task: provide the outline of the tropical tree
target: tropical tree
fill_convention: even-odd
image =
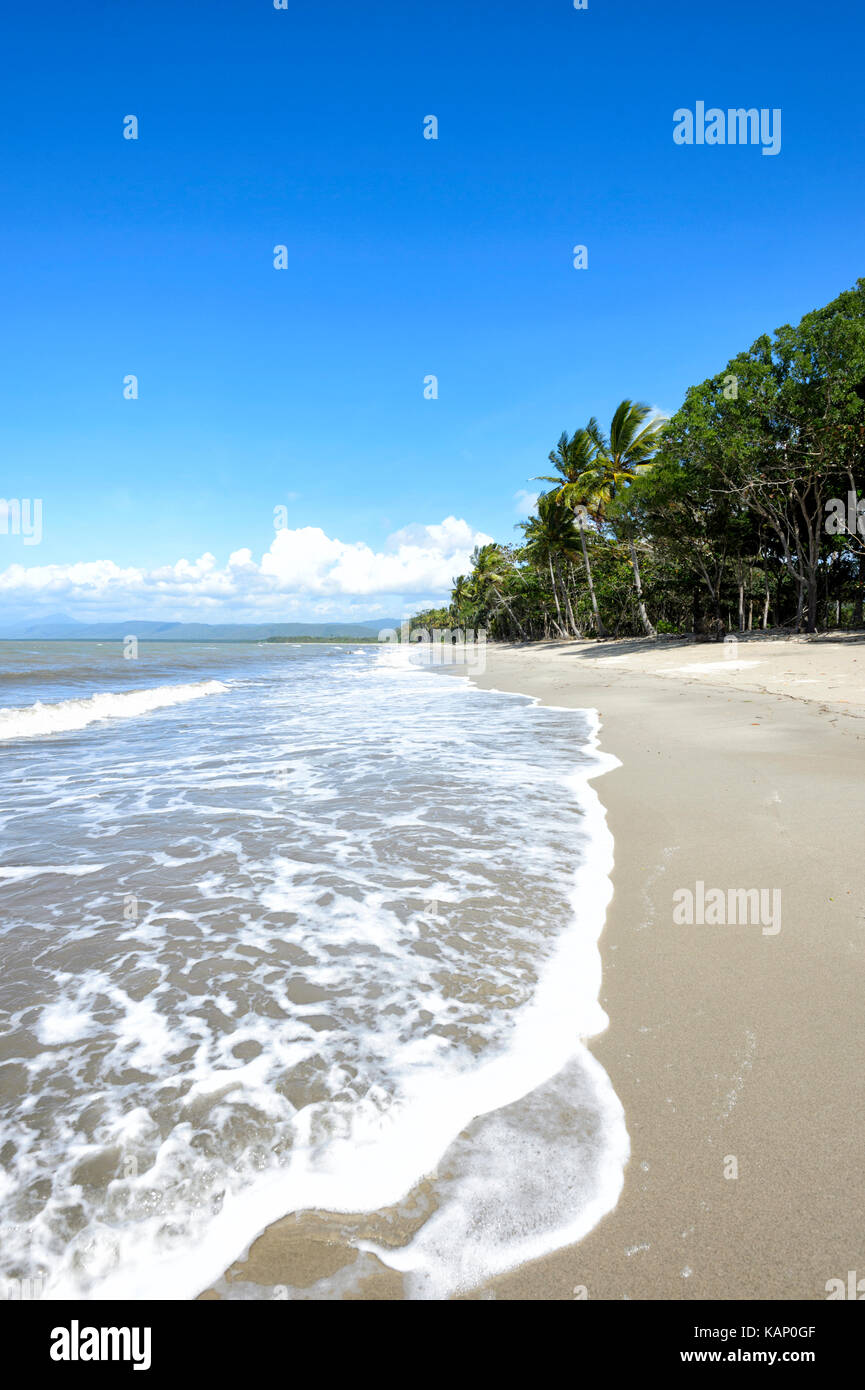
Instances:
[[[526,637],[525,629],[515,612],[513,604],[506,591],[512,579],[511,566],[502,548],[493,542],[481,547],[476,547],[473,556],[473,572],[472,581],[474,592],[483,611],[488,611],[492,617],[501,607],[505,610],[522,638]]]
[[[653,417],[649,406],[624,399],[613,414],[609,435],[605,435],[594,416],[586,427],[586,432],[595,449],[594,459],[576,483],[577,489],[586,492],[588,511],[600,520],[606,519],[611,505],[649,467],[659,445],[666,418],[658,416]],[[646,635],[656,635],[647,613],[643,597],[639,562],[633,529],[628,523],[625,512],[621,511],[618,518],[628,546],[641,621]]]
[[[529,563],[538,568],[547,566],[557,615],[557,625],[562,636],[568,637],[565,621],[570,625],[570,635],[582,637],[574,612],[568,586],[561,573],[561,564],[571,565],[578,543],[577,529],[570,511],[552,492],[539,496],[537,514],[520,524],[525,540],[522,550]],[[560,591],[566,612],[566,619],[563,615]]]
[[[451,618],[459,627],[475,627],[476,593],[474,584],[471,576],[461,575],[452,579],[452,592],[449,612]]]
[[[586,522],[591,515],[589,508],[591,494],[582,482],[594,465],[598,448],[585,429],[577,429],[570,438],[565,430],[560,437],[556,448],[548,457],[557,470],[558,476],[541,475],[537,480],[552,483],[557,487],[553,495],[557,501],[574,510],[580,540],[596,633],[600,639],[606,635],[600,614],[586,540]]]
[[[744,631],[761,622],[816,630],[821,623],[862,625],[865,568],[865,279],[829,304],[758,339],[707,381],[692,387],[671,421],[655,417],[647,405],[626,398],[616,408],[607,434],[593,417],[584,428],[560,436],[534,517],[522,524],[522,546],[488,544],[475,550],[470,573],[454,579],[450,615],[466,626],[485,624],[496,638],[579,635],[580,624],[592,624],[595,634],[706,631],[706,617],[716,634],[737,624]]]

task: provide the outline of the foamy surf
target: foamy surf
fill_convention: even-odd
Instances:
[[[427,1218],[397,1251],[355,1243],[357,1272],[386,1263],[401,1273],[409,1298],[445,1298],[582,1235],[617,1201],[628,1144],[621,1106],[605,1073],[583,1044],[604,1027],[597,943],[611,889],[612,843],[591,779],[615,762],[597,753],[596,722],[585,712],[557,712],[419,670],[390,651],[370,661],[344,661],[344,652],[278,648],[203,669],[235,677],[219,708],[140,725],[133,743],[109,737],[58,740],[36,759],[25,741],[8,749],[9,859],[32,868],[34,815],[59,867],[98,857],[105,867],[85,876],[38,874],[16,884],[4,937],[4,983],[10,1001],[11,1092],[0,1130],[15,1181],[0,1197],[0,1260],[7,1277],[44,1276],[47,1297],[190,1298],[213,1283],[229,1298],[244,1292],[219,1278],[263,1229],[291,1211],[377,1212],[432,1193]],[[14,779],[28,781],[28,801],[18,816]],[[353,1275],[318,1294],[338,1298]]]
[[[79,877],[102,871],[105,866],[100,864],[89,864],[87,865],[53,865],[31,866],[0,866],[0,880],[15,881],[22,881],[45,875],[53,875]]]
[[[43,736],[55,733],[74,731],[103,720],[139,717],[154,711],[226,691],[228,687],[217,679],[193,684],[159,687],[122,693],[105,692],[83,699],[72,699],[46,704],[38,701],[28,708],[0,709],[0,740]]]

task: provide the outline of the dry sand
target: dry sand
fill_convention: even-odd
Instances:
[[[826,1299],[826,1280],[865,1270],[865,1123],[865,862],[865,639],[740,640],[736,652],[674,640],[491,647],[477,686],[530,694],[549,704],[599,710],[602,746],[623,764],[595,782],[615,839],[614,894],[601,944],[604,971],[602,1001],[611,1026],[590,1043],[623,1101],[633,1150],[619,1204],[581,1243],[498,1278],[469,1298],[572,1299],[582,1285],[591,1299]],[[356,1259],[345,1241],[350,1232],[403,1238],[406,1218],[382,1213],[354,1219],[304,1214],[271,1226],[230,1277],[260,1284],[265,1297],[276,1283],[307,1287]],[[676,926],[672,892],[699,882],[709,887],[781,889],[782,928],[771,936],[758,925]],[[380,1266],[377,1274],[343,1296],[378,1299],[400,1298],[400,1279]]]

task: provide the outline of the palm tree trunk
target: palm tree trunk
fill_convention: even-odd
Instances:
[[[586,573],[596,630],[597,638],[603,638],[606,634],[600,616],[593,580],[585,536],[585,530],[584,526],[579,526],[579,530]]]
[[[561,609],[557,589],[551,553],[548,553],[548,563],[553,595],[555,602],[558,619],[557,625],[561,636],[567,638],[568,635],[563,626]]]
[[[568,618],[571,628],[573,634],[577,639],[581,639],[582,635],[578,626],[573,609],[566,577],[562,582],[563,591],[567,610]],[[566,560],[567,564],[572,572],[571,560]]]
[[[637,552],[632,538],[628,540],[630,555],[640,616],[646,634],[653,637],[657,635],[655,630],[650,621],[647,613],[643,597]]]
[[[858,567],[858,585],[854,591],[853,608],[851,623],[854,628],[861,627],[863,623],[863,594],[865,594],[865,552],[859,554]]]
[[[500,603],[505,609],[518,630],[524,641],[526,637],[525,630],[514,612],[510,603],[496,586],[492,585],[493,591]]]

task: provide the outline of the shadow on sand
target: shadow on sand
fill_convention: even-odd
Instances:
[[[690,634],[664,635],[653,637],[635,637],[600,639],[534,641],[502,644],[514,650],[530,650],[540,648],[549,651],[566,653],[575,659],[600,660],[652,651],[688,648],[723,648],[724,640]],[[726,640],[742,645],[765,642],[790,642],[811,644],[847,646],[865,644],[865,629],[846,631],[833,630],[812,634],[802,633],[796,634],[784,629],[773,629],[768,631],[734,632],[726,634]]]

